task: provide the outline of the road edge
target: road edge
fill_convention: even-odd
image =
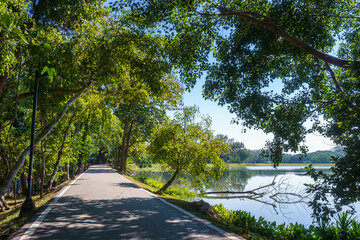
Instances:
[[[235,240],[235,239],[240,240],[246,240],[246,239],[234,233],[226,231],[214,225],[214,224],[207,220],[201,218],[187,211],[182,208],[177,206],[154,194],[143,188],[142,188],[133,182],[123,176],[119,173],[113,169],[109,167],[110,169],[119,174],[119,176],[125,180],[126,181],[135,185],[139,187],[144,191],[162,202],[167,205],[172,207],[184,214],[210,228],[221,234],[227,238]]]
[[[61,189],[54,197],[38,210],[38,212],[36,213],[31,217],[29,219],[25,224],[16,231],[13,235],[9,237],[9,239],[14,240],[24,240],[31,239],[31,237],[34,233],[43,220],[51,210],[53,207],[67,190],[79,179],[90,169],[88,167],[88,169],[79,175],[73,180]]]

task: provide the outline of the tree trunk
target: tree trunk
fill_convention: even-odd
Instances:
[[[66,174],[66,180],[69,180],[70,178],[70,172],[69,174],[70,170],[70,168],[69,159],[66,166],[67,173]]]
[[[165,184],[164,185],[161,189],[156,192],[157,194],[161,194],[166,191],[168,187],[170,187],[173,182],[176,178],[180,172],[181,168],[180,163],[178,160],[178,165],[176,170],[170,180]]]
[[[126,173],[127,158],[130,145],[130,139],[133,125],[133,121],[131,121],[130,126],[128,121],[125,122],[123,137],[122,142],[121,162],[121,166],[120,171],[124,173]]]
[[[64,116],[71,105],[93,84],[93,81],[90,81],[90,83],[86,85],[69,100],[62,111],[58,113],[53,122],[48,125],[42,129],[41,133],[36,137],[34,147],[36,147],[53,129],[61,120]],[[3,180],[0,184],[0,197],[4,195],[7,191],[20,168],[22,167],[26,159],[30,152],[30,146],[28,146],[22,153],[17,160],[15,164],[9,173],[5,176]]]
[[[55,166],[49,182],[48,189],[49,191],[52,188],[53,184],[54,181],[59,168],[60,163],[62,158],[63,153],[63,149],[65,145],[66,139],[73,120],[74,120],[75,116],[75,114],[70,120],[63,138],[60,148]]]
[[[120,161],[121,151],[121,146],[117,146],[116,153],[117,153],[116,158],[116,167],[114,168],[119,169],[120,165]]]
[[[114,168],[117,169],[118,165],[118,157],[119,159],[118,153],[118,149],[117,144],[115,148],[115,153],[113,163]]]
[[[126,120],[125,119],[124,126],[122,139],[121,152],[121,157],[120,168],[120,172],[126,173],[126,152],[125,148],[126,148],[127,135],[129,124],[130,123]]]

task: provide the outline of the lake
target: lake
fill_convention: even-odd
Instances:
[[[256,192],[260,193],[267,192],[264,196],[253,195],[253,198],[247,198],[238,194],[214,194],[208,195],[212,198],[195,198],[191,200],[196,201],[202,199],[211,204],[211,205],[222,204],[228,209],[246,211],[258,218],[261,216],[270,221],[276,221],[278,225],[284,223],[286,224],[298,222],[307,226],[312,223],[311,210],[306,203],[307,199],[300,198],[306,196],[304,184],[313,183],[313,181],[309,176],[305,176],[305,170],[299,166],[281,166],[276,169],[270,166],[260,167],[234,167],[226,170],[222,178],[206,186],[206,191],[210,192],[215,191],[248,191],[275,182],[275,184],[264,189],[260,189]],[[141,172],[140,174],[165,182],[172,176],[168,173],[152,172]],[[355,209],[359,210],[355,216],[358,221],[360,220],[360,204],[356,204]],[[329,167],[314,167],[323,171],[328,171]],[[270,198],[274,193],[276,197]]]

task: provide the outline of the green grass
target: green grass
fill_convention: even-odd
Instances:
[[[151,167],[139,168],[137,165],[133,164],[128,164],[127,168],[130,170],[135,171],[145,171],[158,172],[162,171],[161,164],[152,164],[152,166]]]
[[[196,196],[196,193],[192,192],[188,187],[184,186],[170,186],[165,192],[165,194],[176,198],[183,199],[188,199],[192,198]],[[152,187],[153,189],[157,191],[159,189],[165,184],[155,179],[154,179],[142,176],[135,176],[135,179],[140,182]]]
[[[6,200],[11,208],[10,210],[4,212],[0,212],[0,239],[3,240],[8,239],[8,237],[16,231],[27,222],[27,221],[32,215],[21,218],[19,216],[22,204],[26,197],[21,197],[16,200],[16,204],[14,198],[7,198]],[[38,194],[31,197],[35,203],[36,209],[34,213],[35,214],[37,210],[47,203],[50,200],[66,185],[71,181],[69,180],[56,186],[49,192],[44,195],[41,200]]]

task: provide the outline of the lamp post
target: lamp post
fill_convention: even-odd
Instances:
[[[33,175],[33,157],[34,153],[35,135],[36,114],[37,102],[38,94],[39,76],[39,72],[35,70],[35,80],[34,95],[33,108],[32,121],[31,132],[30,153],[29,165],[28,178],[28,186],[26,200],[23,202],[20,213],[20,217],[22,217],[30,213],[35,210],[35,204],[31,197],[33,178],[32,173]]]

